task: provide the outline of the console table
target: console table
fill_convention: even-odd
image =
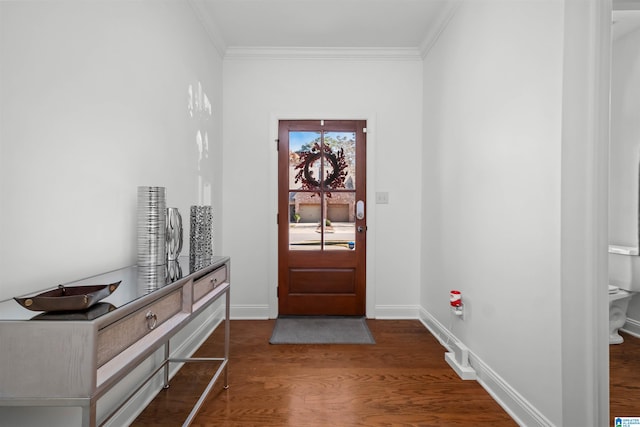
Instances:
[[[56,312],[46,313],[29,311],[13,300],[0,301],[0,406],[76,406],[82,408],[82,426],[91,427],[105,423],[150,380],[164,370],[164,386],[169,387],[169,364],[202,361],[220,364],[217,370],[183,425],[190,424],[219,377],[223,375],[224,387],[228,387],[227,368],[229,353],[230,258],[217,256],[204,259],[182,257],[165,265],[149,267],[132,266],[66,284],[70,286],[106,284],[121,281],[119,287],[109,296],[86,311],[69,313]],[[223,296],[225,296],[224,326],[225,330],[224,355],[210,358],[175,358],[169,346],[170,338]],[[164,357],[162,363],[106,417],[97,421],[96,408],[97,400],[141,363],[164,346]]]

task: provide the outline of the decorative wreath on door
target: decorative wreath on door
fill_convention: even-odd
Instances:
[[[347,162],[346,162],[343,148],[334,153],[330,146],[326,144],[321,145],[316,142],[309,151],[299,153],[300,157],[300,162],[295,168],[297,171],[295,178],[295,183],[302,182],[302,189],[308,190],[319,188],[321,185],[323,189],[333,188],[334,189],[345,187],[345,181],[347,174]],[[322,158],[323,156],[326,162],[331,165],[332,171],[321,182],[313,176],[312,168],[314,163]]]

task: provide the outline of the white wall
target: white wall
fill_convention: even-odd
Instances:
[[[427,314],[470,348],[474,355],[493,376],[493,381],[512,391],[523,406],[528,406],[532,420],[515,413],[525,425],[534,425],[533,417],[541,425],[562,423],[561,339],[560,208],[563,7],[561,2],[540,1],[532,2],[483,1],[467,2],[460,7],[424,61],[424,110],[422,275],[421,304]],[[466,313],[464,320],[451,315],[447,305],[450,289],[461,290]]]
[[[638,183],[640,155],[640,78],[640,30],[636,30],[614,40],[612,47],[611,110],[610,186],[609,227],[611,244],[630,246],[638,246]],[[628,317],[640,325],[640,298],[634,297],[629,305]]]
[[[165,186],[168,206],[179,207],[185,226],[185,254],[188,250],[189,206],[196,204],[213,204],[218,215],[221,196],[221,61],[189,5],[183,1],[129,2],[63,0],[59,1],[1,1],[0,50],[2,73],[0,80],[0,291],[1,300],[127,265],[136,263],[136,192],[139,185]],[[211,104],[211,114],[189,108],[190,92],[197,94],[200,86]],[[208,152],[201,160],[197,134],[208,137]],[[216,215],[216,230],[220,228],[220,217]]]
[[[216,215],[214,236],[220,235],[222,175],[221,158],[222,62],[189,4],[183,1],[0,1],[0,9],[0,217],[0,300],[136,263],[136,194],[138,185],[166,186],[168,206],[179,207],[185,227],[184,254],[188,253],[189,207],[195,204],[213,204]],[[0,424],[64,426],[79,425],[79,411],[72,409],[45,410],[0,407]],[[100,400],[99,412],[119,399],[107,398]],[[139,371],[152,371],[153,358],[144,363]],[[214,239],[215,251],[221,254],[221,239]],[[203,109],[205,93],[212,110]],[[144,406],[133,405],[133,412]]]
[[[421,107],[421,61],[417,60],[282,59],[264,58],[244,59],[232,56],[224,61],[224,164],[225,186],[223,206],[225,231],[223,244],[234,265],[232,304],[234,317],[263,317],[276,315],[277,251],[276,229],[277,169],[276,144],[278,119],[322,118],[368,119],[368,255],[367,314],[372,317],[417,316],[419,273],[420,181]],[[375,205],[373,195],[376,190],[389,192],[389,205]]]
[[[640,159],[640,123],[637,112],[640,107],[640,80],[637,76],[640,69],[640,50],[637,45],[640,40],[640,31],[636,30],[614,41],[612,47],[611,128],[611,137],[610,160],[611,164],[610,179],[610,203],[609,230],[612,245],[638,246],[638,166]]]

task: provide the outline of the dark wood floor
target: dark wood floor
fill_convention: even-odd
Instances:
[[[457,426],[513,426],[517,425],[476,381],[461,381],[444,360],[444,349],[418,320],[368,320],[377,345],[273,345],[267,344],[275,321],[231,321],[231,361],[229,365],[230,387],[227,391],[217,385],[193,423],[194,426],[372,426],[376,425]],[[189,364],[184,366],[172,381],[169,389],[162,391],[136,421],[133,426],[180,426],[216,368],[205,364]],[[611,416],[640,416],[640,339],[625,334],[625,344],[610,346]],[[220,355],[222,350],[221,326],[198,351],[203,356]]]
[[[369,326],[376,341],[376,345],[272,345],[268,343],[275,321],[231,321],[231,360],[229,366],[230,389],[216,387],[194,421],[195,426],[372,426],[376,425],[463,426],[513,426],[517,425],[476,381],[461,381],[444,360],[444,349],[418,320],[368,320]],[[169,389],[162,391],[136,421],[133,426],[178,426],[183,422],[214,369],[201,364],[192,363],[184,366],[172,381]],[[221,333],[217,330],[198,352],[203,356],[221,351]]]
[[[640,339],[634,337],[624,333],[621,333],[625,341],[621,345],[610,345],[610,410],[611,418],[618,416],[640,417]]]

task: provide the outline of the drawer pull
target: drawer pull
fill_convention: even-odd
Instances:
[[[156,327],[157,323],[157,315],[149,310],[146,315],[147,324],[148,330],[152,330]]]

